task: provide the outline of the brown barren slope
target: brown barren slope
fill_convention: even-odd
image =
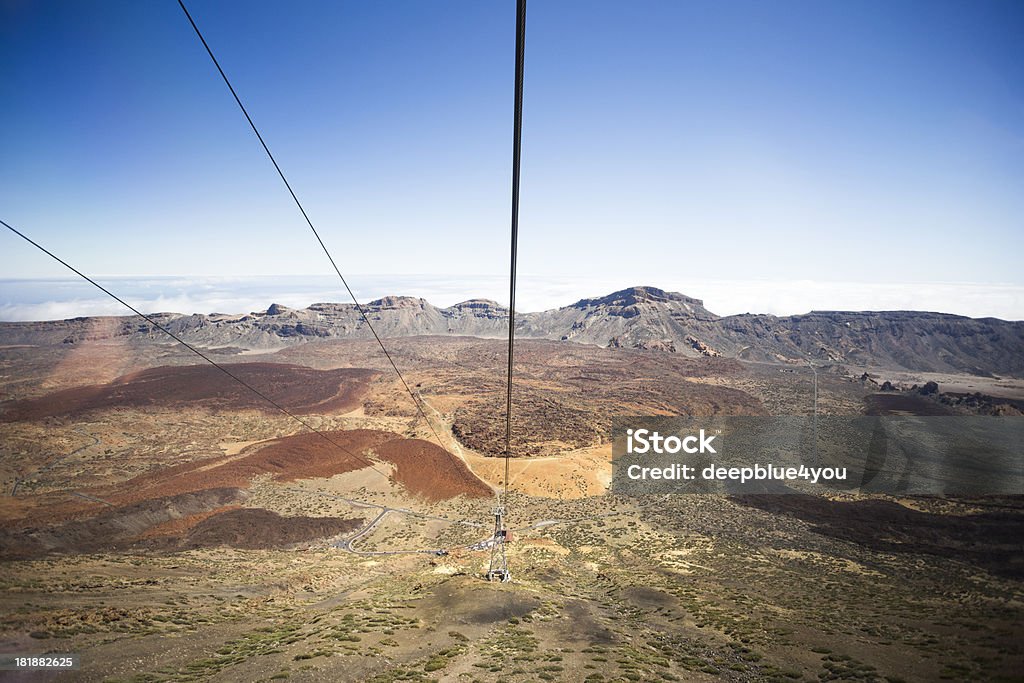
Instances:
[[[295,435],[274,440],[262,446],[254,445],[240,456],[225,456],[177,465],[150,472],[113,486],[89,489],[87,493],[111,504],[117,509],[172,497],[218,489],[246,490],[256,476],[267,475],[278,481],[325,478],[365,468],[377,457],[396,466],[391,478],[412,494],[433,502],[458,496],[481,497],[492,495],[491,489],[472,474],[462,461],[428,442],[406,439],[390,432],[375,430],[348,430]],[[84,504],[82,500],[66,498],[56,503],[49,499],[44,507],[21,502],[20,507],[7,506],[0,520],[0,529],[15,529],[87,519],[96,513],[94,504]],[[166,520],[154,520],[154,525]]]
[[[246,495],[238,488],[220,487],[143,500],[115,508],[103,508],[84,518],[53,524],[51,519],[32,518],[28,520],[30,527],[0,530],[0,556],[9,559],[41,556],[50,552],[92,552],[113,551],[126,548],[136,539],[145,536],[150,529],[164,525],[172,520],[239,503]]]
[[[377,430],[351,430],[294,435],[251,447],[250,452],[167,467],[114,486],[95,489],[90,493],[108,504],[107,508],[84,510],[76,500],[29,510],[27,515],[0,520],[0,551],[6,557],[36,557],[52,552],[89,552],[122,550],[142,543],[153,550],[171,550],[225,545],[250,549],[282,547],[353,530],[359,522],[342,518],[282,517],[267,510],[233,509],[248,496],[247,490],[256,476],[267,475],[278,481],[325,478],[365,468],[375,459],[395,466],[391,478],[410,494],[434,503],[459,496],[488,497],[493,491],[461,461],[432,443]]]
[[[262,447],[254,446],[251,451],[241,456],[228,456],[169,467],[130,480],[110,491],[98,492],[99,497],[121,504],[152,498],[224,486],[247,488],[252,479],[261,475],[270,475],[279,481],[293,481],[298,479],[325,478],[368,467],[368,450],[400,437],[392,433],[374,430],[348,430],[317,433],[307,433],[277,439]]]
[[[37,398],[13,402],[0,415],[0,421],[36,420],[51,416],[77,414],[95,410],[123,407],[202,405],[222,410],[257,409],[273,412],[273,406],[217,368],[209,365],[195,365],[182,367],[164,366],[125,375],[107,384],[85,386],[62,390]],[[270,363],[224,364],[228,371],[266,396],[291,411],[299,414],[346,412],[358,407],[370,381],[380,374],[375,370],[347,368],[322,371],[299,365]]]
[[[168,551],[226,546],[244,549],[261,549],[280,548],[338,535],[358,528],[364,520],[332,517],[284,516],[264,509],[239,507],[236,503],[244,494],[236,489],[219,488],[152,500],[102,512],[86,520],[74,521],[55,526],[6,531],[0,529],[0,551],[5,559],[39,558],[52,553],[81,553],[114,552],[136,549]]]
[[[378,457],[396,466],[396,472],[392,477],[410,493],[424,498],[432,502],[453,498],[460,495],[471,497],[483,497],[493,495],[492,489],[469,470],[464,462],[452,456],[435,444],[419,439],[395,439],[382,445],[375,450]]]
[[[264,549],[284,547],[298,543],[308,542],[352,531],[363,523],[363,519],[343,519],[332,517],[285,517],[264,509],[242,508],[218,512],[198,522],[181,537],[171,536],[162,539],[172,548],[199,548],[225,546],[246,549]]]

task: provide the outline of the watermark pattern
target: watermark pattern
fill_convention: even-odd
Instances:
[[[816,423],[813,417],[734,417],[621,417],[613,422],[613,467],[612,492],[624,495],[655,495],[680,493],[779,494],[837,491],[906,495],[1024,495],[1024,418],[1002,417],[819,416]]]

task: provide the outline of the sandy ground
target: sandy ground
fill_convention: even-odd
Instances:
[[[611,480],[611,443],[605,445],[569,451],[557,457],[513,458],[509,459],[509,486],[519,492],[532,496],[547,498],[570,499],[602,495],[606,492]],[[474,473],[496,488],[503,486],[505,462],[503,458],[486,457],[463,448],[464,458]]]

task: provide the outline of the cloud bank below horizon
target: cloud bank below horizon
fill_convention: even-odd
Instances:
[[[649,283],[644,277],[536,278],[520,274],[517,295],[517,309],[530,312],[552,309],[635,285],[649,285],[703,299],[706,307],[716,314],[762,313],[789,315],[818,310],[918,310],[1024,321],[1024,285],[973,283],[861,283],[847,282],[660,279]],[[137,278],[120,276],[96,279],[143,312],[207,313],[241,313],[265,310],[272,302],[300,309],[317,302],[350,303],[347,295],[336,280],[330,278],[293,276],[254,278],[204,277]],[[82,281],[70,279],[22,280],[0,280],[0,321],[56,320],[84,316],[131,314],[122,306]],[[349,278],[354,290],[363,303],[387,295],[420,296],[437,306],[444,307],[472,298],[486,298],[507,303],[507,283],[503,276],[422,276],[362,275]]]

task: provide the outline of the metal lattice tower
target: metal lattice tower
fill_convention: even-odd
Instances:
[[[507,566],[506,549],[507,531],[504,525],[504,508],[499,506],[494,509],[495,521],[495,529],[492,541],[489,568],[486,575],[488,581],[508,582],[512,578]]]

